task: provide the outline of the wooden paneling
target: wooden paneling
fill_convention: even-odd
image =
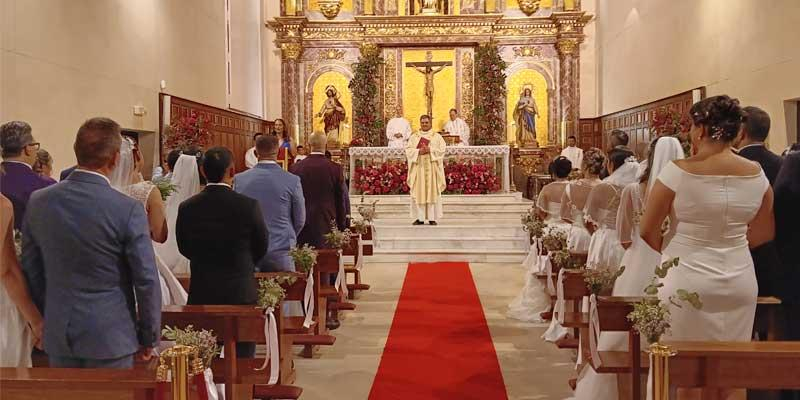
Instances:
[[[228,147],[233,153],[237,172],[245,170],[244,156],[246,151],[252,146],[252,138],[257,133],[265,133],[271,130],[273,122],[264,120],[236,112],[211,106],[174,96],[170,96],[170,122],[174,121],[193,112],[204,117],[208,122],[207,128],[211,131],[213,139],[209,147],[220,146]],[[160,140],[160,149],[163,158],[171,149],[163,148],[163,140]],[[168,95],[161,93],[159,103],[163,105],[163,98]]]
[[[603,137],[600,118],[579,119],[579,142],[578,146],[584,150],[594,147],[602,149],[603,147]]]
[[[604,149],[608,146],[608,138],[612,130],[619,129],[628,133],[630,139],[629,148],[636,150],[638,143],[647,143],[651,141],[650,122],[657,111],[664,109],[671,109],[683,114],[688,112],[693,103],[692,90],[649,103],[600,117],[600,135],[603,141],[597,147]],[[698,88],[701,92],[701,98],[705,98],[705,88]],[[583,123],[582,121],[581,140],[582,147],[585,140],[583,136]]]

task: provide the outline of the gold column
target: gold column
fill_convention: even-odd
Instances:
[[[363,7],[363,14],[366,15],[373,15],[375,14],[374,9],[374,1],[376,0],[364,0]]]
[[[653,376],[652,397],[653,400],[669,400],[669,358],[676,354],[667,346],[657,343],[650,345],[651,361],[651,367]]]

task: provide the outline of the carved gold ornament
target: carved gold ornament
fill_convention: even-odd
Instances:
[[[318,61],[333,60],[342,60],[346,52],[342,49],[337,49],[329,48],[331,49],[319,50],[317,56]]]
[[[328,19],[334,19],[339,13],[341,9],[342,5],[342,0],[318,0],[319,9],[324,16]]]
[[[561,55],[573,55],[577,53],[579,44],[577,40],[573,39],[565,39],[557,42],[556,46],[558,50]]]
[[[514,47],[513,50],[516,57],[528,57],[541,56],[541,49],[536,46],[524,46],[520,47]]]
[[[302,46],[298,43],[281,43],[282,56],[284,60],[295,60],[299,59],[302,52]]]
[[[540,0],[518,0],[519,8],[524,13],[529,16],[539,10],[540,6]]]
[[[377,55],[379,51],[379,47],[375,44],[371,43],[363,43],[360,47],[360,51],[362,55],[367,56],[372,56]]]

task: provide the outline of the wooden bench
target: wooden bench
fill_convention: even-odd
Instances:
[[[337,250],[333,249],[318,249],[317,265],[320,275],[320,297],[328,297],[328,310],[332,313],[334,318],[338,320],[338,312],[341,310],[355,310],[355,304],[344,301],[341,291],[336,289],[330,282],[332,281],[331,277],[336,275],[339,271],[339,255]]]
[[[312,358],[315,351],[321,346],[332,346],[336,340],[335,336],[330,335],[326,326],[327,308],[327,299],[318,295],[320,287],[319,271],[316,267],[312,272],[314,279],[314,312],[313,321],[309,329],[303,326],[305,316],[283,316],[283,325],[282,332],[290,337],[293,344],[305,347],[301,354],[305,358]],[[256,277],[260,279],[268,279],[283,276],[291,276],[296,279],[293,285],[282,285],[286,291],[285,301],[303,301],[307,279],[305,274],[293,272],[281,272],[277,273],[257,273]]]
[[[754,323],[754,332],[762,333],[766,333],[765,337],[759,339],[761,340],[774,341],[778,340],[781,334],[780,325],[778,322],[782,305],[781,299],[774,297],[758,297],[757,302],[756,317]]]
[[[582,312],[582,306],[583,298],[590,294],[583,277],[583,270],[566,270],[564,277],[564,298],[568,303],[572,302],[572,310],[565,312],[564,325],[562,326],[573,329],[573,336],[562,339],[556,342],[557,347],[563,349],[577,349],[579,346],[579,340],[582,340],[581,329],[588,329],[588,315]],[[543,281],[546,285],[547,277],[547,273],[538,273],[537,278]],[[555,308],[555,303],[557,299],[557,295],[551,295],[551,309]],[[557,288],[557,281],[558,277],[556,273],[552,276],[553,282],[553,286]],[[588,342],[583,342],[583,348],[588,349]]]
[[[348,256],[353,256],[354,260],[353,264],[345,264],[345,271],[346,275],[354,275],[354,284],[347,284],[348,288],[348,299],[354,299],[357,291],[368,290],[370,289],[370,285],[363,283],[361,277],[361,272],[357,267],[359,260],[358,248],[359,236],[357,235],[351,237],[350,247],[343,249],[343,255]],[[372,240],[372,227],[365,233],[361,235],[362,245],[362,256],[369,256],[373,255],[373,244],[363,242]]]
[[[676,351],[676,355],[669,359],[669,383],[671,387],[686,388],[747,389],[773,390],[784,389],[800,389],[800,342],[768,342],[665,342],[669,347]]]
[[[78,369],[56,368],[0,368],[0,397],[4,400],[33,400],[48,399],[71,400],[106,400],[110,399],[139,400],[156,400],[156,373],[154,368],[125,370],[113,369]]]
[[[162,325],[183,328],[188,325],[192,325],[197,329],[211,329],[219,340],[223,342],[224,358],[217,358],[212,363],[215,383],[225,383],[226,400],[253,399],[256,392],[259,396],[255,398],[297,398],[303,392],[300,388],[289,386],[295,379],[291,348],[291,337],[279,334],[280,375],[276,385],[267,385],[269,370],[256,371],[263,363],[263,358],[239,359],[236,354],[236,342],[252,342],[263,344],[268,340],[264,335],[264,316],[261,311],[253,306],[203,305],[191,306],[166,306],[162,308]],[[278,333],[282,328],[282,321],[280,315],[280,307],[275,311]]]

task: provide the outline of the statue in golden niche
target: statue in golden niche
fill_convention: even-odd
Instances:
[[[536,119],[540,118],[539,112],[533,94],[532,85],[529,84],[524,86],[523,90],[518,101],[513,114],[516,126],[516,138],[521,147],[538,147],[538,143],[536,139]]]
[[[439,0],[419,0],[420,5],[422,14],[439,14]]]
[[[329,142],[338,142],[340,124],[345,121],[346,115],[344,107],[339,100],[339,94],[336,88],[332,85],[328,85],[325,90],[326,96],[327,97],[322,107],[316,116],[323,119],[324,125],[324,130]]]

